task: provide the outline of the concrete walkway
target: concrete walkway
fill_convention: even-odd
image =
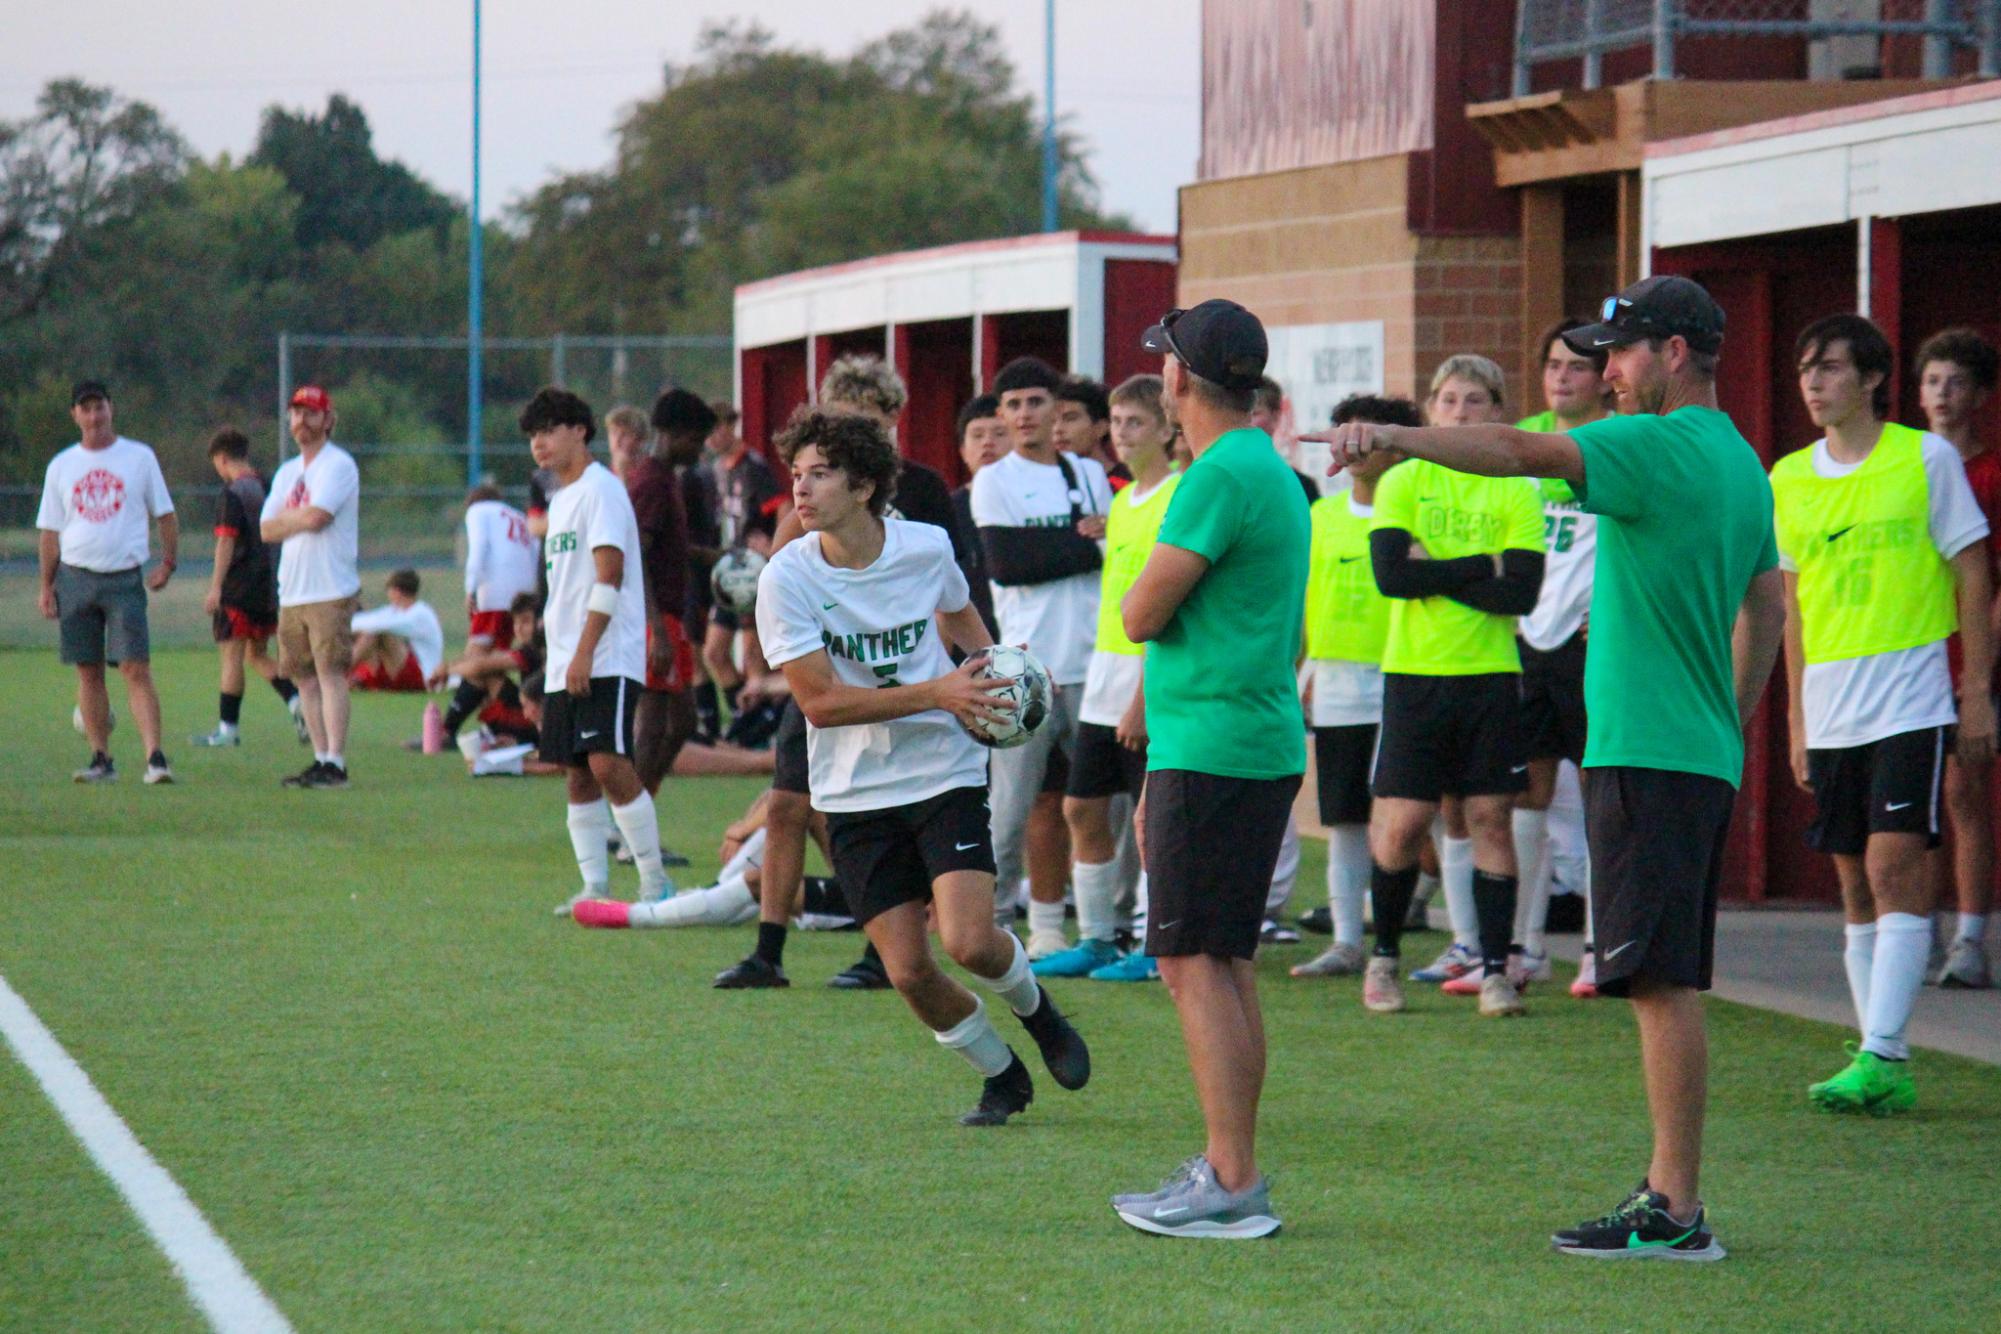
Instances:
[[[1842,964],[1842,917],[1832,910],[1726,910],[1719,914],[1714,994],[1724,999],[1853,1028],[1855,1017]],[[1920,996],[1907,1035],[1914,1045],[2001,1065],[2001,990],[1971,991],[1926,987]],[[1574,962],[1581,948],[1580,936],[1551,936],[1552,952]],[[1990,938],[1990,955],[1997,944]]]

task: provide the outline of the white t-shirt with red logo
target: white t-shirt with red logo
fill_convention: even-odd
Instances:
[[[58,533],[61,562],[98,573],[122,572],[143,565],[149,556],[149,520],[175,511],[154,452],[143,443],[120,437],[102,449],[87,449],[79,442],[60,452],[48,465],[36,527]]]
[[[468,506],[465,521],[467,544],[465,588],[477,611],[507,611],[515,595],[536,589],[541,543],[529,531],[525,514],[500,500],[484,500]]]
[[[280,551],[278,581],[280,607],[304,605],[350,597],[359,593],[358,556],[358,469],[351,455],[330,441],[322,445],[309,467],[301,454],[284,461],[275,474],[259,521],[271,520],[285,511],[309,507],[325,510],[333,520],[324,530],[298,532],[284,540]]]

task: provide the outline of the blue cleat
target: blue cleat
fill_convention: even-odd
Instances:
[[[1079,941],[1076,945],[1034,961],[1030,970],[1038,977],[1073,978],[1087,977],[1095,970],[1119,960],[1121,956],[1115,945],[1108,941],[1087,938]]]
[[[1157,980],[1160,976],[1157,961],[1142,950],[1138,950],[1095,969],[1087,975],[1090,980],[1121,982],[1144,982]]]

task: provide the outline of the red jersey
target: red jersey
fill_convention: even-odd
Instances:
[[[2001,451],[1984,449],[1964,461],[1965,474],[1979,508],[1986,517],[1990,528],[1989,547],[1991,560],[2001,539],[2001,525],[1997,525],[1997,508],[2001,508]],[[1953,681],[1957,687],[1962,665],[1959,635],[1955,633],[1948,641],[1948,658]],[[1997,671],[1996,684],[2001,688],[2001,671]]]

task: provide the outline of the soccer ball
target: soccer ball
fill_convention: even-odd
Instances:
[[[746,548],[737,548],[724,553],[711,569],[711,584],[717,603],[726,610],[743,616],[753,612],[759,579],[767,563],[766,557]]]
[[[72,722],[74,730],[80,735],[88,735],[80,705],[73,707]],[[107,707],[107,733],[115,729],[117,718],[114,710]]]
[[[1054,686],[1045,667],[1025,648],[996,644],[973,655],[979,678],[1003,683],[1006,688],[992,693],[1000,700],[1014,704],[1014,711],[1005,719],[990,719],[964,726],[969,735],[980,744],[995,748],[1010,748],[1024,744],[1049,716]]]

